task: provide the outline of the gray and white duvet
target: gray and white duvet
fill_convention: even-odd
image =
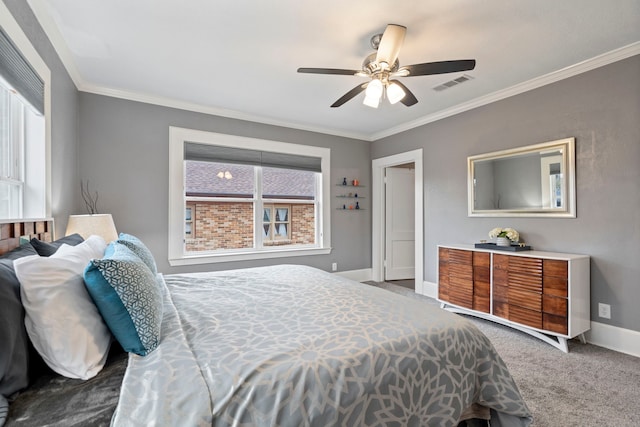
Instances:
[[[492,426],[527,426],[531,423],[530,413],[505,365],[487,338],[467,319],[412,299],[308,267],[287,265],[218,272],[164,276],[164,314],[160,347],[146,357],[130,355],[118,405],[112,420],[114,426],[454,426],[474,403],[491,409]]]

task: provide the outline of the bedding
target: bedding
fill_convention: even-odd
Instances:
[[[24,310],[20,297],[20,285],[13,266],[14,260],[38,254],[30,243],[26,243],[0,256],[0,309],[0,343],[2,343],[2,351],[0,351],[0,395],[4,397],[0,401],[0,409],[6,405],[6,399],[19,390],[27,386],[29,381],[28,363],[29,357],[29,341],[24,324]]]
[[[120,399],[112,420],[112,426],[162,425],[167,426],[273,426],[383,425],[418,426],[454,426],[471,413],[491,418],[491,426],[528,426],[531,422],[531,415],[505,365],[487,338],[468,320],[438,308],[309,267],[299,266],[274,266],[229,271],[158,276],[163,308],[160,343],[157,348],[144,357],[131,353],[122,385]]]
[[[111,303],[117,298],[129,317],[128,331],[139,335],[152,331],[150,345],[137,354],[130,347],[128,357],[117,343],[111,345],[111,356],[102,370],[87,381],[66,378],[49,371],[37,378],[28,388],[8,396],[6,387],[0,400],[0,424],[9,399],[7,426],[105,426],[172,425],[255,426],[345,425],[454,426],[464,419],[490,419],[492,426],[528,426],[532,419],[508,370],[486,337],[466,319],[422,303],[305,266],[276,266],[221,272],[169,275],[156,274],[154,257],[138,238],[122,234],[101,259],[93,258],[84,270],[85,285],[107,325],[114,320],[92,293],[86,274],[93,267],[111,289]],[[5,293],[21,310],[20,289],[12,260],[37,253],[29,243],[3,259]],[[10,354],[0,383],[13,389],[25,386],[24,354]],[[71,249],[58,240],[55,248],[43,245],[41,256],[54,255],[50,265],[84,249]],[[78,270],[87,258],[74,262],[72,287],[77,287]],[[5,331],[27,335],[21,320]],[[20,372],[20,382],[8,381],[10,372]],[[59,256],[49,252],[60,249]],[[16,310],[19,318],[25,311]]]
[[[40,256],[47,257],[52,255],[64,244],[71,246],[76,246],[84,241],[83,237],[79,234],[75,233],[68,236],[65,236],[53,242],[47,242],[36,238],[32,238],[29,242]]]
[[[127,364],[127,354],[115,342],[111,349],[104,369],[95,376],[89,380],[70,379],[59,375],[51,371],[42,375],[28,388],[20,393],[9,407],[9,416],[4,427],[33,427],[37,426],[58,427],[108,427],[118,401],[119,391]]]
[[[26,313],[24,321],[31,342],[50,368],[56,372],[70,378],[88,379],[96,375],[104,366],[111,341],[111,335],[84,285],[83,276],[84,269],[91,259],[103,257],[106,246],[104,239],[99,236],[91,236],[86,240],[74,247],[63,243],[55,253],[47,257],[35,255],[24,257],[14,261],[14,269],[20,283],[22,303]]]
[[[155,349],[159,341],[162,316],[162,307],[160,289],[156,281],[156,277],[147,266],[129,247],[117,242],[111,242],[107,247],[103,258],[91,260],[84,271],[84,282],[90,295],[112,333],[126,351],[135,353],[143,356]]]

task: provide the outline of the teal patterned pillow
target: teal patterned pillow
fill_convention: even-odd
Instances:
[[[124,233],[120,233],[117,242],[126,246],[138,256],[149,268],[154,275],[158,274],[157,273],[157,268],[155,260],[151,252],[145,244],[141,240],[134,236]]]
[[[155,275],[141,259],[125,245],[113,241],[108,246],[102,259],[91,260],[84,273],[85,285],[109,328],[124,350],[143,356],[154,350],[159,342],[162,317],[162,294]]]

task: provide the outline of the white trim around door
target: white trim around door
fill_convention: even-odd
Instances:
[[[372,281],[384,281],[384,264],[385,250],[384,246],[385,202],[385,188],[384,177],[386,168],[414,162],[415,170],[415,184],[414,188],[415,194],[415,288],[417,293],[423,294],[424,266],[423,252],[424,254],[423,201],[423,149],[417,149],[412,151],[372,160]]]

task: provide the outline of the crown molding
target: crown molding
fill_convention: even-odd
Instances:
[[[327,128],[301,125],[297,123],[282,121],[232,110],[218,108],[150,95],[102,87],[81,83],[78,88],[81,91],[129,100],[218,116],[295,129],[367,141],[371,142],[486,105],[560,81],[633,56],[640,54],[640,41],[567,67],[490,94],[485,95],[458,105],[388,129],[380,132],[369,134],[341,131]]]
[[[351,132],[346,132],[338,130],[299,124],[233,110],[219,108],[192,103],[169,98],[129,91],[110,88],[101,87],[93,85],[84,85],[77,90],[89,93],[133,101],[206,114],[263,124],[288,128],[360,140],[368,140],[368,135]]]
[[[85,84],[80,74],[75,65],[72,54],[62,36],[54,20],[48,11],[43,0],[27,0],[36,18],[42,27],[59,57],[62,63],[74,84],[78,89]]]
[[[82,76],[76,66],[72,54],[62,36],[55,21],[48,11],[45,0],[27,0],[38,21],[43,28],[78,91],[161,106],[235,119],[276,126],[361,140],[369,140],[368,135],[361,133],[344,131],[316,126],[312,126],[255,115],[233,110],[224,109],[197,104],[164,97],[112,88],[99,86],[86,81]]]
[[[387,137],[430,123],[485,105],[498,101],[547,85],[569,78],[618,61],[640,54],[640,41],[628,45],[567,67],[504,89],[474,99],[452,107],[388,129],[374,134],[370,135],[372,141]]]
[[[79,91],[150,104],[264,124],[367,141],[375,141],[464,112],[532,90],[636,55],[640,54],[640,41],[628,45],[547,74],[477,98],[405,123],[374,133],[346,132],[346,131],[285,121],[238,111],[219,108],[136,92],[99,86],[90,83],[84,80],[75,65],[73,57],[47,8],[45,0],[27,0],[36,17],[45,31],[68,73]]]

